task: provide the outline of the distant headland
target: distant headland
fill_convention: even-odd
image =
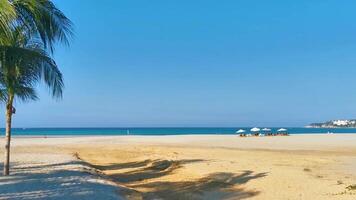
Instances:
[[[313,123],[311,124],[306,126],[306,128],[356,128],[356,119],[350,119],[348,120],[333,120],[321,123]]]

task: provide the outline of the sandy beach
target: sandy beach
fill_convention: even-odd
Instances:
[[[356,70],[356,1],[312,1],[308,0],[288,1],[127,1],[109,0],[105,1],[23,0],[0,0],[0,143],[0,200],[242,200],[356,200],[356,95],[351,88],[356,82],[355,76]]]
[[[348,134],[320,135],[303,135],[241,138],[235,135],[192,135],[170,136],[102,136],[34,138],[28,137],[14,137],[12,145],[12,177],[0,177],[0,199],[10,199],[16,197],[23,199],[40,199],[46,197],[50,199],[61,199],[61,193],[67,200],[81,195],[82,199],[96,199],[99,195],[103,199],[121,198],[132,199],[317,199],[356,199],[356,190],[349,186],[356,184],[356,135]]]

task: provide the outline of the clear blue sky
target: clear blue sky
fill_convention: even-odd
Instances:
[[[260,0],[243,1],[235,0],[218,1],[206,0],[197,1],[185,0],[170,1],[164,0],[144,1],[90,0],[56,0],[55,2],[75,24],[76,36],[70,48],[58,48],[55,57],[64,74],[66,86],[63,100],[58,102],[51,99],[45,90],[41,90],[41,101],[25,104],[17,104],[17,113],[14,120],[14,126],[21,127],[144,126],[301,126],[309,123],[337,118],[356,118],[356,0],[300,0],[296,1],[274,0],[270,1]]]

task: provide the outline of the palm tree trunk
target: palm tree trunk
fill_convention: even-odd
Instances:
[[[13,105],[13,96],[9,94],[9,98],[7,102],[6,109],[6,125],[5,144],[5,157],[4,166],[4,170],[3,174],[5,175],[9,175],[10,161],[10,149],[11,133],[11,129]]]

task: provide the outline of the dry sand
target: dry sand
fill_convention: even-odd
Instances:
[[[81,137],[37,138],[14,138],[13,143],[13,159],[25,153],[42,156],[32,158],[47,163],[46,158],[52,155],[68,156],[77,153],[78,157],[106,174],[108,179],[120,185],[119,194],[130,199],[291,199],[311,199],[315,200],[334,199],[356,199],[356,190],[346,188],[351,185],[356,184],[356,135],[346,134],[344,135],[299,135],[287,136],[242,138],[232,135],[195,135],[173,136],[115,136]],[[0,178],[0,193],[6,190],[7,179]],[[131,189],[121,189],[126,187]]]

